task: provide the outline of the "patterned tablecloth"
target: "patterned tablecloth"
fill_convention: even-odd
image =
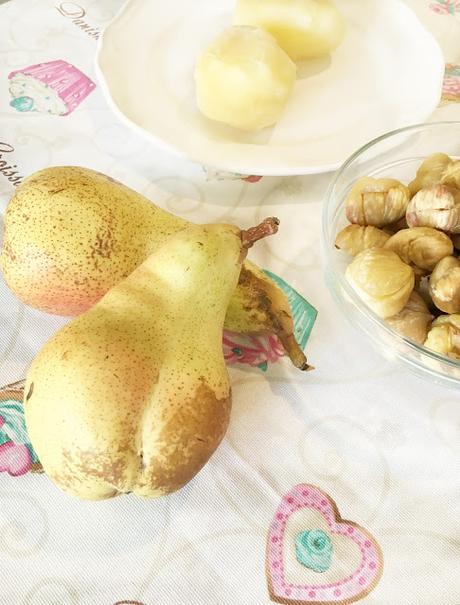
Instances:
[[[33,463],[16,417],[21,413],[14,387],[0,398],[0,504],[0,605],[113,605],[118,602],[152,605],[270,605],[271,595],[286,603],[341,603],[356,599],[370,605],[460,605],[460,400],[458,393],[421,381],[373,351],[368,342],[346,323],[325,286],[319,249],[321,207],[331,175],[260,179],[226,178],[161,152],[123,127],[106,106],[92,68],[98,33],[122,4],[117,0],[79,0],[73,3],[48,0],[14,0],[0,7],[0,204],[3,212],[16,184],[36,169],[55,164],[78,164],[96,168],[130,185],[164,207],[196,222],[227,220],[247,226],[272,213],[281,219],[280,233],[254,250],[254,261],[283,277],[319,310],[318,320],[308,345],[308,354],[317,371],[302,376],[284,358],[263,370],[245,365],[231,365],[234,405],[228,436],[204,470],[183,491],[153,502],[129,496],[96,503],[76,501],[59,491],[45,476],[27,472]],[[63,321],[22,306],[1,282],[0,287],[0,384],[21,380],[37,349]],[[460,2],[453,0],[412,0],[409,4],[438,39],[446,56],[446,74],[443,100],[432,119],[460,119]],[[53,78],[65,72],[80,91],[79,103],[69,104],[69,90],[54,90],[51,96],[42,95],[43,77]],[[257,366],[270,359],[270,351],[258,350]],[[28,95],[20,94],[13,86],[27,85]],[[29,97],[34,100],[36,112],[26,111]]]

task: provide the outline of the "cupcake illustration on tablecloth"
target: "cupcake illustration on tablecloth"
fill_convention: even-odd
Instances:
[[[0,388],[0,473],[5,472],[12,476],[17,476],[32,472],[41,472],[42,468],[28,436],[25,421],[23,405],[24,390],[24,380]]]
[[[450,102],[460,102],[460,64],[456,64],[446,63],[445,74],[443,85],[443,92],[442,96],[443,100]]]
[[[431,3],[430,6],[431,10],[439,14],[446,15],[454,15],[460,12],[460,0],[437,0]]]
[[[23,112],[35,111],[41,113],[46,113],[54,115],[65,116],[73,112],[84,99],[94,90],[96,85],[92,80],[73,65],[63,60],[56,60],[51,62],[41,63],[14,71],[9,74],[9,90],[12,98],[10,105],[18,111]]]

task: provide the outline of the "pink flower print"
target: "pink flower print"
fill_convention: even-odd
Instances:
[[[225,330],[223,339],[224,359],[229,364],[241,363],[260,368],[261,370],[266,371],[268,364],[276,362],[280,357],[284,356],[284,351],[280,342],[276,336],[272,335],[249,336],[226,331]]]
[[[445,75],[443,85],[443,99],[450,101],[460,101],[460,64],[446,64]]]
[[[430,4],[430,9],[435,12],[439,14],[447,14],[454,15],[460,12],[460,0],[435,0],[437,1]]]
[[[27,446],[22,444],[16,445],[12,441],[8,441],[0,445],[0,472],[5,472],[14,477],[28,473],[32,467],[32,458],[29,450]]]

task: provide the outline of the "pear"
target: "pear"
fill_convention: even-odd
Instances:
[[[90,308],[112,287],[126,277],[172,235],[193,224],[163,210],[138,193],[107,176],[86,168],[65,166],[44,169],[30,176],[19,186],[6,211],[4,241],[0,259],[0,265],[7,283],[14,293],[26,304],[46,312],[67,316],[75,316]],[[239,285],[231,299],[224,326],[229,330],[245,333],[274,333],[278,335],[287,353],[297,367],[304,369],[308,367],[305,356],[294,338],[294,326],[287,297],[275,283],[254,265],[247,261],[243,268]]]
[[[237,284],[240,270],[248,247],[256,240],[277,230],[277,220],[267,219],[257,228],[245,232],[226,224],[191,226],[173,236],[130,275],[115,286],[93,307],[73,320],[52,337],[33,361],[26,380],[24,406],[28,433],[45,471],[58,486],[73,495],[87,499],[105,499],[128,491],[147,497],[161,496],[181,488],[203,467],[222,439],[228,426],[231,406],[231,391],[222,349],[222,333],[226,309]]]

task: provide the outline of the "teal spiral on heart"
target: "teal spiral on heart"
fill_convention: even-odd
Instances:
[[[333,547],[330,536],[325,532],[316,528],[315,530],[305,531],[298,533],[295,539],[295,549],[297,561],[302,565],[318,573],[323,573],[330,568],[332,559]]]

